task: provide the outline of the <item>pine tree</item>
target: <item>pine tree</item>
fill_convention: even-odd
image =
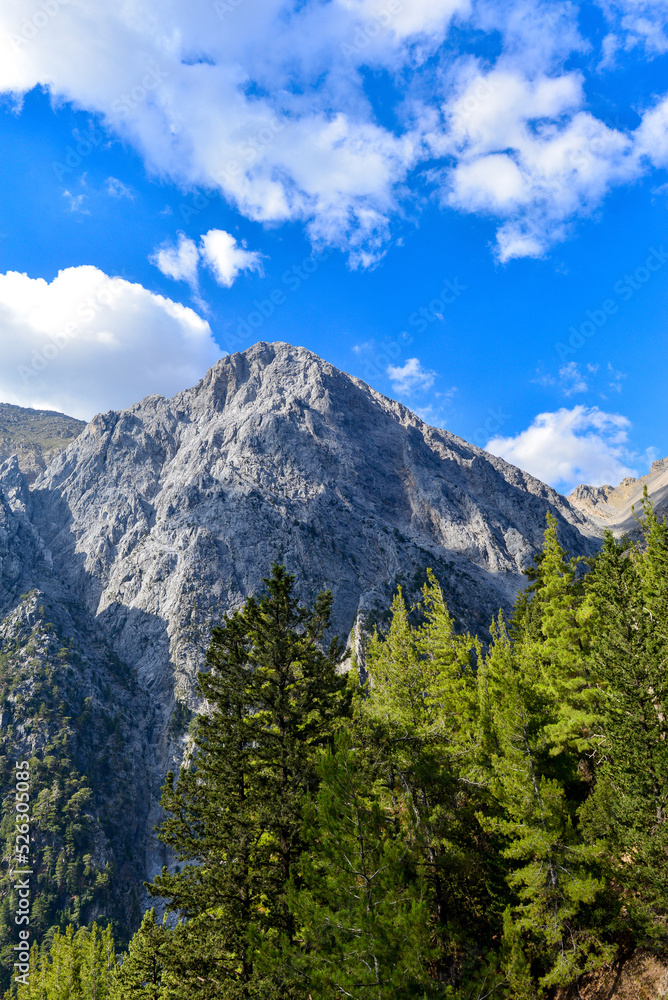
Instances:
[[[605,839],[612,881],[622,888],[614,917],[617,933],[650,943],[658,937],[665,942],[665,919],[668,914],[668,894],[664,872],[668,840],[668,716],[666,666],[668,655],[668,575],[668,529],[646,505],[642,544],[617,543],[609,532],[586,584],[594,668],[603,696],[603,740],[598,756],[595,793],[582,809],[582,820],[591,840]]]
[[[494,630],[494,643],[479,675],[480,699],[486,718],[481,720],[482,740],[488,756],[489,780],[494,809],[480,816],[481,824],[503,838],[502,854],[509,863],[507,880],[513,894],[504,918],[504,946],[507,975],[516,996],[572,983],[583,973],[609,960],[615,952],[591,915],[604,888],[601,872],[601,845],[585,842],[578,823],[578,808],[589,790],[582,767],[582,755],[592,748],[595,701],[601,697],[589,676],[589,663],[579,618],[580,586],[556,539],[556,521],[548,522],[538,579],[529,603],[538,602],[539,610],[522,614],[533,623],[528,629],[521,622],[509,631],[501,619]]]
[[[468,635],[456,635],[440,586],[430,571],[418,610],[422,624],[413,627],[401,591],[394,598],[389,630],[385,636],[374,635],[366,659],[371,683],[362,714],[371,726],[376,756],[384,770],[384,780],[400,808],[405,843],[410,843],[412,860],[424,881],[432,941],[431,968],[435,981],[453,981],[471,961],[479,970],[481,950],[475,938],[490,935],[495,915],[488,890],[495,877],[485,863],[482,848],[489,839],[475,817],[481,803],[475,779],[477,696],[473,666],[481,645]],[[470,981],[476,974],[468,968],[466,974]]]
[[[83,996],[88,1000],[107,1000],[110,996],[110,988],[111,978],[116,966],[115,948],[111,928],[107,927],[100,930],[95,923],[89,928],[84,928],[76,934],[76,943],[79,949],[81,957],[81,968],[80,977]]]
[[[69,924],[64,934],[56,930],[50,942],[39,948],[36,943],[31,950],[29,981],[27,985],[21,985],[10,995],[18,1000],[111,1000],[110,989],[116,966],[115,945],[110,927],[102,930],[95,924],[76,930]]]
[[[74,929],[72,925],[68,925],[65,934],[55,933],[48,951],[48,965],[45,961],[43,972],[43,988],[48,1000],[83,1000],[81,984],[81,957],[75,939]]]
[[[532,635],[517,636],[517,641],[524,649],[524,655],[535,660],[541,667],[542,681],[556,709],[556,718],[549,731],[554,744],[552,752],[558,755],[563,747],[575,748],[583,752],[591,750],[594,730],[596,726],[599,694],[590,676],[590,654],[582,618],[583,586],[577,574],[579,560],[569,560],[559,542],[556,517],[548,513],[541,558],[531,605],[538,606],[532,617],[538,627]]]
[[[162,989],[164,970],[164,962],[161,954],[165,947],[167,931],[156,922],[154,908],[145,913],[140,927],[131,940],[127,954],[123,956],[122,964],[116,968],[110,992],[110,1000],[161,1000],[167,992]]]
[[[425,995],[430,983],[427,966],[434,950],[430,943],[430,923],[424,881],[414,858],[402,819],[402,806],[389,792],[360,731],[341,733],[334,750],[323,752],[320,763],[321,787],[306,816],[307,840],[312,847],[300,864],[300,888],[293,895],[293,907],[301,925],[302,969],[310,997],[345,996],[361,1000],[394,1000]]]
[[[288,903],[288,889],[294,867],[302,851],[302,809],[306,794],[317,789],[316,751],[331,741],[332,732],[350,709],[346,681],[335,669],[342,650],[334,640],[326,654],[319,648],[330,620],[332,594],[319,594],[311,610],[300,606],[293,592],[294,578],[275,565],[261,599],[249,598],[243,610],[225,619],[223,626],[214,630],[208,657],[209,672],[200,676],[200,688],[211,710],[197,719],[194,736],[196,752],[192,766],[183,770],[177,782],[170,776],[162,794],[167,817],[158,834],[186,865],[178,872],[164,871],[149,888],[153,895],[169,899],[169,907],[185,919],[174,934],[166,961],[188,997],[302,996],[301,984],[292,977],[287,959],[297,936],[295,922]]]

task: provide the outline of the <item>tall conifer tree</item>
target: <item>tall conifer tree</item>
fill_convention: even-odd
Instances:
[[[334,640],[326,654],[320,647],[330,621],[332,594],[321,593],[310,610],[300,606],[294,594],[294,577],[275,564],[263,597],[253,598],[215,630],[207,659],[210,669],[198,681],[211,711],[197,718],[194,734],[195,752],[192,767],[183,769],[176,783],[171,775],[162,793],[167,817],[158,834],[185,865],[179,872],[164,871],[149,888],[153,895],[168,898],[170,909],[179,912],[185,921],[174,931],[169,963],[187,997],[304,997],[303,987],[290,973],[289,955],[297,933],[288,902],[288,887],[302,849],[302,810],[306,793],[317,790],[316,751],[332,740],[332,732],[350,709],[345,678],[336,673],[341,647]]]
[[[481,730],[489,757],[490,789],[496,808],[480,816],[482,824],[506,840],[501,852],[509,862],[508,883],[515,897],[505,912],[504,935],[506,970],[516,995],[530,995],[537,984],[543,988],[567,985],[584,972],[610,959],[613,949],[592,924],[589,914],[604,886],[600,874],[601,847],[596,843],[586,843],[578,826],[578,807],[589,791],[581,763],[593,740],[594,708],[598,695],[589,677],[588,655],[579,614],[581,599],[573,564],[566,559],[557,539],[555,519],[549,518],[536,584],[528,600],[539,605],[536,610],[522,608],[523,619],[509,633],[501,621],[497,624],[492,649],[478,677],[486,719],[481,720]]]
[[[602,694],[603,716],[603,740],[598,756],[597,781],[594,794],[581,810],[590,838],[606,839],[613,881],[623,889],[617,908],[619,928],[641,940],[667,939],[664,927],[668,909],[665,869],[668,849],[668,589],[668,528],[646,504],[642,544],[617,543],[609,532],[587,582],[589,621],[594,668]]]

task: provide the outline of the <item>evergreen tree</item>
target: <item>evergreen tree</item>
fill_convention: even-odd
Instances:
[[[398,801],[390,794],[365,743],[348,732],[340,735],[335,750],[323,752],[320,763],[321,788],[306,816],[307,839],[312,848],[302,859],[299,891],[294,893],[293,906],[301,926],[302,967],[309,994],[314,999],[344,996],[360,1000],[386,1000],[423,996],[430,983],[427,966],[434,950],[430,943],[430,924],[423,877],[415,862]]]
[[[301,985],[292,975],[288,959],[296,937],[295,921],[288,904],[288,887],[302,849],[302,809],[306,794],[317,789],[316,753],[331,741],[333,731],[350,709],[345,678],[336,673],[341,647],[334,640],[326,654],[319,648],[330,620],[331,593],[319,594],[311,610],[300,606],[293,592],[294,578],[275,565],[262,598],[253,598],[215,630],[207,659],[210,669],[198,682],[211,711],[199,717],[194,730],[195,753],[192,767],[183,769],[177,782],[170,776],[163,792],[163,805],[168,815],[158,835],[186,865],[178,872],[164,871],[149,888],[153,895],[169,899],[169,907],[185,919],[173,935],[166,960],[187,997],[303,996]]]
[[[480,699],[486,718],[481,720],[481,732],[488,759],[490,789],[494,808],[480,815],[481,824],[503,838],[502,854],[509,862],[507,881],[514,894],[504,917],[504,946],[507,975],[516,996],[529,995],[536,989],[568,985],[583,973],[610,959],[614,951],[592,916],[605,885],[601,877],[601,844],[586,843],[578,824],[578,809],[589,791],[581,755],[591,750],[594,707],[599,695],[589,678],[588,655],[581,633],[579,586],[556,538],[556,522],[549,520],[538,581],[529,601],[539,603],[539,612],[523,613],[533,623],[530,629],[520,623],[508,633],[502,620],[496,626],[492,648],[479,674]]]
[[[83,997],[87,1000],[108,1000],[110,993],[111,977],[116,968],[116,958],[114,942],[110,926],[101,930],[94,924],[89,928],[83,929],[77,936],[77,942],[81,957],[81,969],[80,976]]]
[[[101,930],[94,924],[76,931],[70,924],[63,934],[57,929],[50,943],[44,943],[40,949],[36,943],[31,950],[29,981],[6,995],[17,1000],[111,1000],[110,990],[116,966],[115,945],[110,927]]]
[[[310,611],[296,602],[292,578],[275,566],[263,594],[216,628],[200,685],[208,710],[194,722],[192,754],[177,780],[168,775],[160,835],[182,866],[164,871],[149,888],[179,915],[175,926],[159,925],[149,910],[119,968],[110,930],[70,927],[30,954],[30,984],[12,989],[12,1000],[330,1000],[337,995],[362,1000],[430,1000],[500,993],[527,1000],[578,984],[581,976],[612,960],[621,947],[667,948],[668,893],[665,876],[668,847],[668,528],[645,499],[641,540],[617,542],[609,533],[585,576],[559,545],[556,520],[549,517],[543,547],[509,626],[499,616],[488,652],[472,637],[457,635],[437,581],[430,573],[419,606],[409,611],[400,590],[394,599],[388,631],[373,636],[367,653],[368,686],[337,674],[338,645],[320,649],[330,616],[331,595],[319,595]],[[76,827],[71,823],[58,850],[47,845],[44,854],[76,917],[81,880],[90,859],[76,857]]]
[[[484,858],[490,837],[481,828],[475,816],[482,803],[474,774],[477,749],[476,736],[478,705],[473,665],[480,652],[480,643],[466,635],[456,635],[440,586],[430,571],[418,610],[422,624],[412,627],[401,590],[394,599],[389,630],[385,636],[374,635],[368,652],[367,663],[371,684],[361,715],[369,725],[374,754],[384,770],[384,781],[399,806],[405,843],[411,843],[411,859],[424,882],[432,948],[430,960],[434,988],[465,974],[470,982],[482,966],[480,941],[492,936],[496,915],[489,889],[496,875]]]
[[[591,840],[604,838],[608,846],[609,878],[623,889],[617,901],[615,924],[620,935],[630,934],[640,941],[666,941],[665,922],[668,910],[665,868],[668,845],[668,703],[667,691],[668,619],[668,527],[658,520],[652,509],[646,505],[643,542],[639,546],[616,542],[610,533],[587,581],[589,620],[594,667],[603,696],[603,741],[599,752],[595,793],[582,809],[582,819]]]
[[[133,937],[120,965],[116,967],[110,991],[110,1000],[160,1000],[167,994],[162,988],[164,973],[164,965],[162,953],[165,948],[167,931],[156,922],[154,908],[145,913],[140,927]]]
[[[561,753],[561,747],[574,747],[582,752],[590,750],[593,731],[596,726],[599,694],[590,677],[590,654],[583,622],[583,585],[577,574],[579,560],[569,560],[559,542],[556,517],[548,513],[547,523],[535,586],[529,602],[539,609],[531,615],[536,627],[533,632],[515,636],[517,646],[523,648],[525,656],[540,665],[543,684],[556,709],[555,720],[549,732],[553,741],[553,754]]]

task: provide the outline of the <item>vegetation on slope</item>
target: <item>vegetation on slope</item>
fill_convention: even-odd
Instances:
[[[50,621],[40,592],[28,593],[0,627],[0,709],[3,718],[0,733],[0,785],[4,792],[0,836],[3,864],[0,876],[0,963],[3,986],[9,985],[18,937],[14,917],[19,906],[14,871],[26,865],[17,864],[15,818],[15,761],[29,761],[30,781],[30,835],[29,866],[32,871],[30,925],[31,940],[50,942],[56,929],[81,928],[103,913],[120,928],[138,918],[139,889],[133,862],[134,799],[137,794],[131,761],[126,759],[123,711],[133,684],[120,661],[107,661],[105,674],[115,679],[114,687],[102,682],[92,649],[84,650],[59,624]],[[127,885],[128,873],[123,866],[130,866],[135,884]]]
[[[365,662],[370,682],[360,690],[355,669],[344,679],[336,671],[339,649],[321,650],[332,598],[322,594],[310,611],[296,605],[292,578],[276,566],[265,593],[215,630],[201,689],[211,710],[194,723],[194,752],[178,779],[170,775],[162,793],[166,817],[157,835],[174,850],[177,863],[148,886],[169,913],[163,924],[149,911],[121,960],[110,959],[114,945],[95,928],[64,932],[32,951],[30,985],[13,987],[11,996],[47,1000],[101,998],[296,1000],[507,997],[516,1000],[557,996],[637,949],[668,956],[668,690],[668,527],[646,506],[642,543],[630,544],[607,537],[600,555],[588,562],[569,560],[558,543],[555,520],[549,518],[544,547],[511,621],[496,620],[490,647],[456,631],[435,577],[426,580],[417,617],[396,594],[387,629],[371,637]]]
[[[0,463],[15,453],[18,457],[19,465],[31,483],[57,454],[68,446],[81,432],[85,426],[85,422],[54,411],[35,410],[4,403],[0,403]]]

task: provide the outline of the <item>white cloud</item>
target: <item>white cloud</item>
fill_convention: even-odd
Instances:
[[[410,358],[401,366],[388,366],[387,373],[391,380],[393,391],[402,394],[408,394],[420,390],[425,391],[433,386],[437,373],[423,368],[418,358]]]
[[[622,389],[622,383],[627,377],[627,373],[615,370],[611,363],[608,363],[607,368],[607,376],[612,380],[608,382],[608,388],[613,391],[621,393]]]
[[[468,9],[468,0],[422,0],[410,5],[400,0],[290,4],[283,0],[259,0],[241,5],[200,1],[187,6],[139,0],[129,4],[109,4],[100,0],[54,1],[48,18],[40,8],[37,27],[33,4],[25,0],[0,5],[0,91],[21,95],[40,83],[58,98],[101,115],[107,126],[140,151],[150,171],[185,185],[219,190],[249,218],[269,223],[300,219],[315,239],[350,248],[356,263],[371,263],[382,251],[398,201],[397,189],[414,160],[414,140],[406,130],[399,136],[375,123],[359,70],[370,61],[401,66],[406,42],[416,36],[438,43],[454,13]]]
[[[668,2],[664,0],[599,0],[599,4],[603,9],[613,30],[607,38],[608,62],[612,62],[617,49],[629,49],[640,44],[650,56],[662,54],[668,51],[668,35],[665,30],[668,23]]]
[[[491,216],[497,227],[497,256],[502,260],[543,254],[556,241],[566,237],[572,220],[596,209],[609,190],[668,160],[664,105],[648,110],[637,133],[607,126],[588,111],[584,75],[569,68],[568,58],[594,45],[579,34],[577,4],[558,0],[316,0],[196,1],[189,5],[145,0],[113,5],[102,0],[50,0],[37,8],[28,0],[9,0],[0,6],[0,90],[19,98],[36,85],[101,117],[108,128],[141,153],[150,172],[185,186],[219,191],[248,218],[268,224],[299,220],[315,243],[344,247],[353,266],[372,266],[385,251],[410,190],[413,168],[441,161],[430,177],[437,178],[443,203],[457,211]],[[668,0],[600,0],[610,22],[604,57],[642,42],[648,52],[663,51]],[[500,50],[483,63],[442,44],[453,23],[486,34]],[[399,80],[401,96],[381,122],[365,84],[369,67]],[[110,193],[125,195],[115,183]]]
[[[173,279],[187,281],[194,289],[197,285],[197,278],[199,259],[199,251],[195,243],[182,232],[179,232],[177,246],[164,244],[153,252],[149,258],[150,262],[156,265],[164,275]]]
[[[651,107],[647,109],[637,130],[636,137],[636,144],[639,155],[645,158],[657,167],[668,167],[668,96]]]
[[[560,367],[557,375],[544,373],[539,369],[534,382],[545,387],[557,387],[563,395],[567,397],[586,392],[594,393],[601,399],[607,399],[610,391],[618,393],[622,392],[623,382],[627,377],[626,373],[616,370],[609,361],[607,367],[601,370],[601,365],[596,363],[587,363],[584,371],[574,360]]]
[[[435,35],[440,39],[448,25],[454,16],[465,16],[470,12],[471,6],[470,0],[411,0],[410,4],[403,0],[338,0],[339,6],[353,16],[357,25],[349,41],[351,47],[377,49],[373,44],[383,31],[394,40],[399,40],[416,35]]]
[[[222,285],[229,288],[242,271],[250,271],[262,274],[262,254],[255,251],[249,251],[239,245],[236,239],[230,234],[222,230],[209,230],[202,238],[200,251],[203,259],[213,272],[217,282]]]
[[[91,213],[84,207],[84,203],[88,196],[82,193],[74,195],[68,190],[63,191],[63,192],[63,197],[67,199],[69,203],[69,209],[72,213],[89,214]]]
[[[594,485],[617,484],[626,476],[637,476],[638,472],[629,463],[639,459],[628,442],[629,420],[621,415],[579,405],[570,410],[563,408],[557,411],[539,414],[527,429],[512,437],[495,437],[486,443],[486,450],[521,468],[544,482],[568,492],[579,483]]]
[[[187,281],[195,292],[198,287],[198,268],[201,260],[211,269],[217,282],[229,289],[242,271],[252,271],[262,274],[262,262],[263,256],[260,252],[247,250],[230,234],[222,230],[210,230],[202,236],[199,246],[182,232],[178,232],[178,241],[176,245],[167,242],[153,252],[149,258],[150,262],[156,265],[164,275],[173,279]]]
[[[148,394],[159,393],[168,396],[197,382],[221,354],[207,323],[192,310],[126,280],[108,276],[91,265],[63,269],[51,283],[13,271],[0,275],[0,399],[19,405],[60,410],[87,419],[96,412],[128,406]]]
[[[122,198],[126,198],[130,200],[134,200],[132,192],[130,188],[117,178],[113,177],[108,177],[105,183],[106,187],[106,191],[111,197]]]
[[[497,255],[503,262],[515,257],[540,257],[554,241],[565,238],[569,220],[594,208],[613,185],[631,180],[642,170],[632,138],[608,127],[583,109],[583,79],[577,72],[554,77],[539,74],[530,79],[519,65],[503,62],[489,73],[464,63],[455,96],[447,106],[443,130],[434,132],[430,138],[434,151],[455,156],[455,166],[442,177],[443,200],[461,211],[491,214],[505,220],[497,230]]]

